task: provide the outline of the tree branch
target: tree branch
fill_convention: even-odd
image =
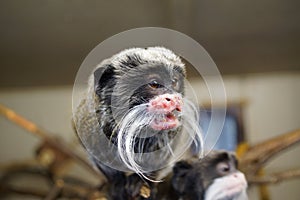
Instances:
[[[265,163],[269,160],[275,156],[280,152],[289,148],[299,143],[300,141],[300,129],[293,131],[279,136],[253,146],[241,156],[240,161],[240,169],[244,172],[250,174],[248,175],[252,175],[256,174],[259,169],[262,168]]]
[[[82,158],[76,153],[72,150],[68,148],[68,145],[61,140],[58,141],[58,140],[51,136],[48,132],[37,126],[37,125],[21,116],[16,113],[12,110],[0,104],[0,113],[8,119],[29,132],[41,138],[48,143],[54,148],[63,153],[72,159],[76,161],[95,175],[102,181],[106,182],[107,181],[104,175],[100,175],[86,160]]]
[[[262,177],[254,176],[247,177],[248,183],[251,184],[274,184],[279,183],[286,180],[299,178],[300,176],[300,169],[293,169],[295,170],[291,170],[275,173],[268,175]]]

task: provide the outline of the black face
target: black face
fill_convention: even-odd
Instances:
[[[130,75],[128,73],[125,79],[119,81],[124,81],[124,84],[134,86],[134,91],[131,96],[129,101],[130,101],[129,108],[145,103],[148,103],[150,99],[152,99],[157,96],[168,93],[171,94],[178,93],[183,95],[184,87],[184,75],[182,70],[178,67],[168,67],[161,65],[152,65],[146,64],[148,65],[141,66],[137,69],[133,69],[129,71]],[[141,83],[138,87],[136,83]],[[129,88],[127,92],[132,92]]]
[[[237,160],[234,154],[229,152],[221,151],[212,152],[204,158],[199,160],[198,158],[191,162],[183,161],[176,163],[173,169],[172,186],[178,196],[185,197],[182,199],[202,199],[204,195],[205,191],[212,182],[217,178],[229,175],[237,171]]]
[[[116,70],[112,65],[108,65],[105,69],[97,69],[100,71],[94,73],[95,87],[95,93],[99,96],[102,103],[102,107],[106,106],[105,117],[109,114],[110,118],[107,124],[105,124],[103,129],[105,133],[110,139],[115,140],[111,135],[118,121],[132,108],[145,103],[149,103],[150,100],[158,96],[166,94],[178,94],[183,95],[184,91],[184,72],[182,68],[177,66],[166,66],[162,64],[141,64],[131,68],[127,68],[122,70]],[[115,109],[116,112],[113,113],[112,109]],[[103,116],[101,119],[98,120],[103,120]]]
[[[183,95],[184,91],[184,79],[185,75],[183,69],[177,66],[169,66],[149,64],[145,64],[138,66],[122,72],[116,71],[114,67],[110,65],[103,71],[103,69],[99,69],[94,73],[95,79],[95,91],[97,95],[109,105],[112,105],[111,99],[113,95],[120,103],[120,105],[126,105],[129,99],[129,108],[133,107],[140,104],[149,102],[149,100],[156,96],[167,93],[179,93]],[[119,88],[115,88],[116,85]],[[127,95],[131,94],[131,96]]]
[[[211,152],[209,156],[207,156],[200,161],[199,164],[203,168],[206,173],[203,175],[206,180],[208,180],[206,184],[210,184],[213,179],[220,177],[225,176],[234,172],[237,170],[237,160],[234,154],[229,152],[221,151],[214,151],[216,152]],[[205,167],[202,166],[203,164]]]

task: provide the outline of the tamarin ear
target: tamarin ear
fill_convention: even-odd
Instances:
[[[177,162],[173,168],[173,172],[174,174],[183,173],[187,173],[192,167],[192,165],[185,161],[179,161],[181,162]]]
[[[97,95],[100,95],[101,90],[102,92],[103,87],[109,85],[109,82],[114,80],[113,76],[114,74],[114,67],[111,65],[104,65],[98,68],[94,71],[94,90]]]
[[[176,191],[181,195],[182,195],[188,185],[188,184],[186,181],[189,179],[187,178],[188,174],[193,167],[192,165],[185,161],[179,161],[181,162],[177,162],[173,168],[173,174],[172,181],[172,185],[175,190]]]

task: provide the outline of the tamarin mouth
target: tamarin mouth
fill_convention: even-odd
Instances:
[[[181,112],[183,103],[181,95],[177,94],[162,94],[164,95],[159,95],[156,97],[150,100],[148,108],[148,111],[157,115],[150,125],[154,130],[166,130],[175,128],[179,126],[180,124],[180,120],[179,122],[178,116]]]

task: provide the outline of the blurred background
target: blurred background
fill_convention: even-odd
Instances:
[[[87,54],[102,41],[113,35],[126,30],[139,27],[163,27],[173,29],[188,35],[197,41],[205,48],[217,65],[224,80],[229,106],[239,108],[239,127],[242,132],[238,139],[251,145],[281,134],[300,128],[300,2],[296,0],[239,1],[235,0],[226,1],[166,0],[99,1],[71,0],[67,1],[55,0],[1,0],[0,5],[0,103],[12,109],[46,129],[61,136],[67,141],[75,140],[71,124],[72,110],[72,88],[77,71]],[[4,163],[32,157],[34,150],[39,140],[0,116],[0,163]],[[270,186],[268,189],[271,199],[278,200],[284,199],[295,200],[300,198],[300,179]],[[300,166],[300,148],[296,147],[272,161],[267,167],[265,171],[272,172]],[[188,71],[188,79],[196,90],[200,103],[205,104],[210,101],[209,95],[204,92],[205,85],[192,71]],[[254,188],[250,193],[250,199],[259,199]]]

